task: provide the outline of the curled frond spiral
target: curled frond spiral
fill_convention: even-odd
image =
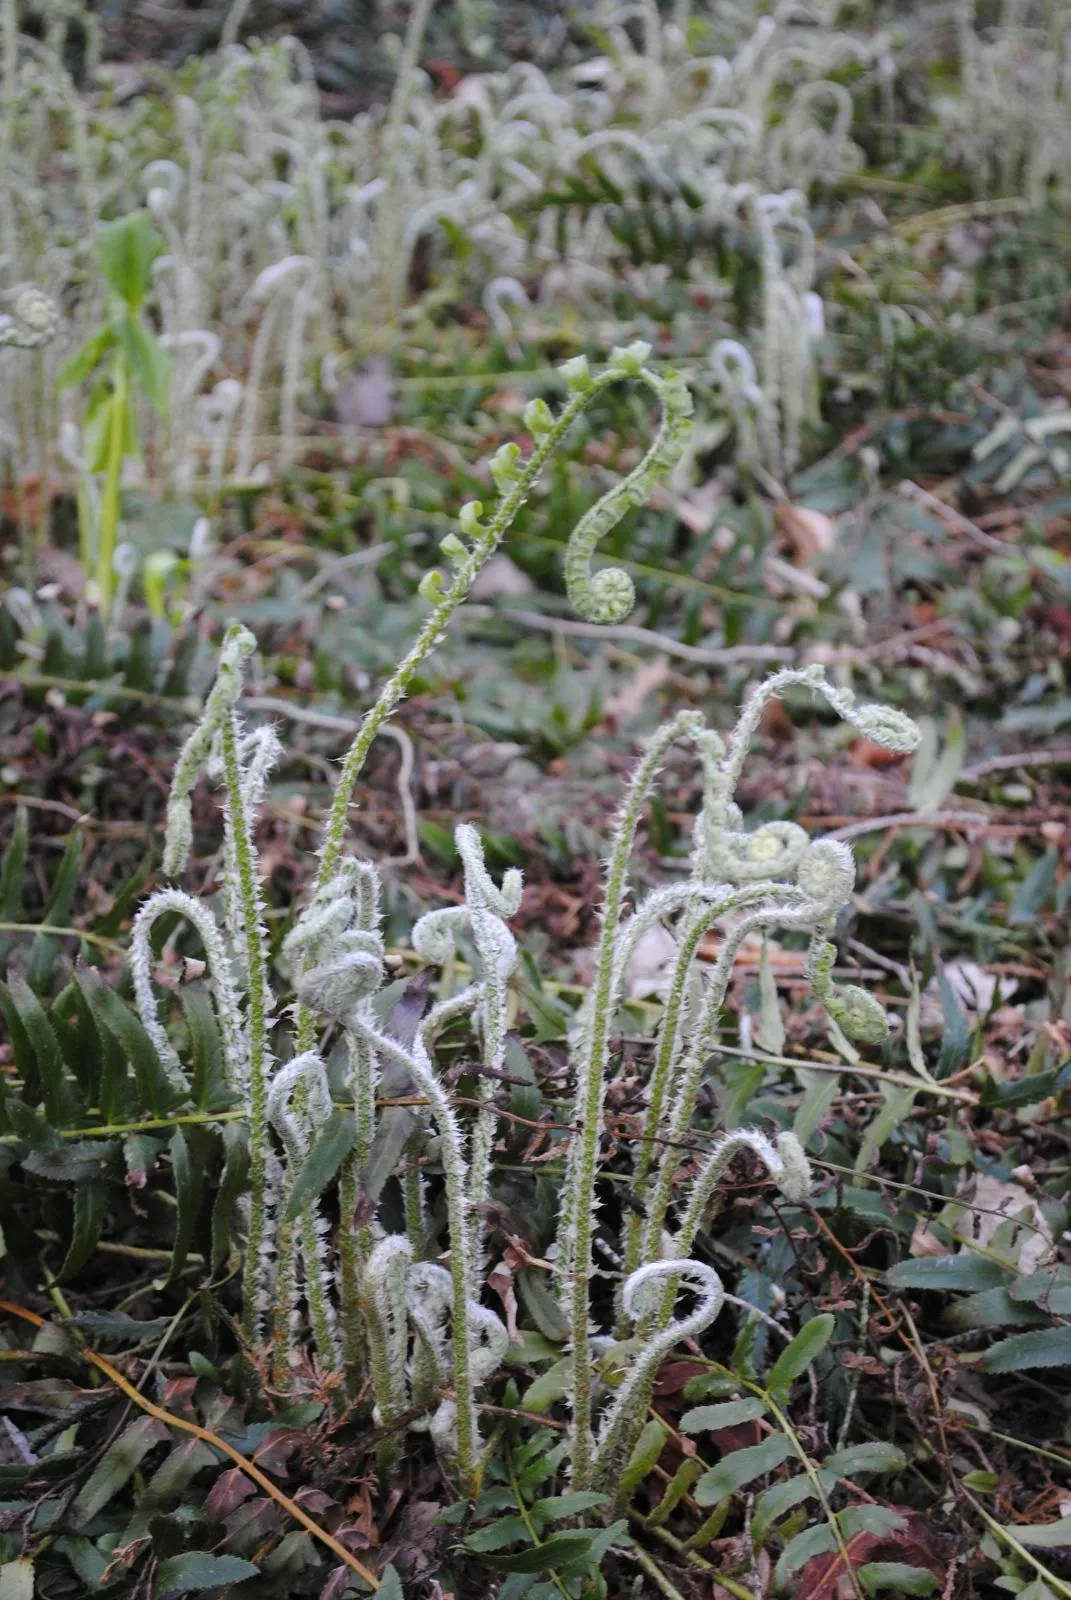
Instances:
[[[816,997],[849,1038],[861,1043],[880,1044],[889,1036],[888,1017],[877,999],[858,985],[835,986],[831,976],[837,948],[820,933],[812,943],[808,953],[807,976]]]
[[[239,997],[232,966],[220,930],[208,907],[190,895],[174,888],[158,891],[142,905],[132,925],[130,959],[136,1004],[142,1022],[171,1080],[179,1087],[188,1091],[189,1086],[178,1056],[160,1020],[152,985],[152,951],[150,941],[152,928],[161,915],[176,913],[188,920],[199,935],[208,960],[209,980],[222,1043],[227,1086],[236,1091],[247,1087],[248,1061],[244,1042]]]
[[[17,293],[12,304],[13,317],[0,324],[0,345],[26,349],[39,348],[49,343],[55,337],[60,321],[59,310],[55,302],[41,290],[33,286],[26,286]]]
[[[378,928],[379,882],[374,868],[353,858],[342,858],[333,877],[315,892],[314,898],[283,943],[283,953],[298,969],[295,982],[300,1001],[318,1012],[343,1021],[356,1006],[379,988],[383,974],[384,945]]]
[[[786,1199],[797,1204],[809,1194],[812,1184],[811,1168],[800,1142],[793,1133],[787,1131],[779,1133],[775,1144],[758,1129],[740,1129],[725,1135],[716,1142],[693,1183],[682,1223],[673,1245],[675,1255],[683,1257],[690,1250],[715,1190],[737,1155],[746,1149],[764,1164],[770,1176]]]
[[[655,392],[663,407],[663,417],[655,439],[639,465],[584,514],[569,538],[564,567],[569,599],[577,611],[589,621],[604,624],[618,624],[629,615],[636,600],[633,581],[623,569],[607,568],[593,574],[590,566],[597,546],[629,509],[644,502],[659,479],[665,476],[681,456],[691,425],[692,398],[680,376],[661,376],[645,365],[651,348],[640,340],[625,348],[614,348],[610,362],[620,375],[640,378]]]
[[[769,821],[752,833],[713,829],[704,835],[705,860],[711,873],[729,883],[736,884],[767,881],[782,877],[795,869],[808,845],[808,835],[796,824],[785,821]]]
[[[679,1281],[698,1295],[698,1302],[690,1314],[665,1326],[647,1342],[633,1361],[600,1428],[595,1449],[593,1477],[602,1486],[612,1485],[615,1473],[620,1470],[645,1419],[647,1392],[662,1360],[678,1342],[698,1336],[716,1320],[725,1301],[723,1284],[714,1269],[695,1260],[655,1261],[639,1268],[625,1282],[622,1299],[625,1316],[636,1323],[653,1312],[667,1280]]]

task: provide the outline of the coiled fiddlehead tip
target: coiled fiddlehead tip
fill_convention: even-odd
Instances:
[[[583,515],[569,537],[564,565],[567,590],[571,604],[586,620],[602,625],[617,625],[627,618],[635,604],[635,588],[626,571],[612,567],[593,574],[590,567],[597,546],[629,509],[644,503],[659,480],[665,477],[679,460],[684,448],[693,401],[684,378],[678,374],[660,376],[644,365],[651,348],[641,340],[613,351],[611,365],[598,383],[638,377],[656,394],[663,411],[657,435],[640,463]],[[586,394],[595,383],[582,356],[562,369],[574,394]]]
[[[706,858],[712,869],[730,883],[739,884],[773,880],[795,868],[808,844],[807,835],[797,824],[785,821],[770,821],[749,834],[728,829],[711,829],[708,836],[704,828],[703,842]]]
[[[24,348],[38,348],[50,342],[58,330],[60,318],[57,305],[49,296],[35,286],[27,286],[18,292],[12,305],[13,317],[11,322],[0,328],[0,344]]]
[[[855,726],[868,738],[885,749],[897,754],[910,754],[917,749],[921,739],[921,730],[911,717],[895,708],[877,704],[868,704],[858,709],[853,718]]]
[[[810,1193],[813,1185],[813,1174],[803,1147],[795,1134],[788,1130],[777,1135],[776,1145],[783,1169],[776,1177],[778,1187],[786,1199],[794,1203],[802,1202]]]
[[[571,590],[570,595],[578,611],[589,621],[604,625],[615,625],[627,619],[635,605],[635,587],[629,575],[621,569],[605,568],[587,579],[583,592],[577,587],[575,593]]]
[[[869,992],[856,985],[849,985],[841,990],[835,991],[824,1001],[825,1009],[849,1038],[860,1043],[881,1044],[889,1035],[888,1017],[881,1005]]]
[[[847,903],[854,887],[856,870],[854,857],[848,845],[841,841],[830,839],[821,839],[808,846],[801,859],[797,871],[797,881],[807,894],[818,901],[838,909]]]
[[[831,974],[836,955],[836,947],[819,936],[812,944],[807,963],[807,974],[814,993],[830,1016],[841,1028],[847,1037],[861,1043],[877,1044],[883,1042],[889,1035],[888,1017],[878,1001],[858,985],[849,985],[842,989],[834,987]]]

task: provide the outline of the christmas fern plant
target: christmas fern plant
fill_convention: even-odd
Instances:
[[[645,344],[616,351],[609,369],[595,376],[581,360],[564,368],[570,396],[557,417],[539,400],[526,409],[532,454],[505,445],[493,460],[496,506],[466,505],[442,548],[451,572],[430,574],[420,587],[431,609],[416,639],[368,712],[346,757],[324,831],[314,891],[282,944],[282,974],[271,963],[254,833],[279,744],[272,729],[247,730],[241,718],[243,676],[256,642],[240,625],[227,632],[215,683],[174,769],[163,867],[173,882],[147,899],[134,922],[130,963],[138,1018],[113,1012],[84,984],[70,1003],[139,1058],[161,1115],[195,1104],[227,1125],[219,1214],[213,1216],[213,1264],[230,1258],[242,1275],[243,1339],[276,1390],[293,1391],[307,1372],[343,1407],[371,1394],[387,1467],[403,1426],[425,1431],[465,1499],[478,1496],[501,1432],[482,1438],[479,1395],[511,1354],[508,1326],[483,1300],[488,1212],[500,1124],[493,1095],[507,1062],[509,987],[519,954],[509,923],[524,894],[519,872],[491,876],[477,829],[461,823],[455,836],[464,874],[464,904],[427,912],[412,929],[412,949],[430,966],[450,969],[459,935],[474,954],[470,982],[440,985],[440,999],[408,1029],[391,1024],[376,868],[344,850],[350,798],[370,747],[489,560],[572,421],[609,384],[638,380],[662,405],[661,427],[643,462],[580,520],[565,557],[568,591],[585,618],[610,623],[626,615],[634,595],[624,572],[590,567],[599,542],[628,507],[640,503],[685,447],[691,399],[682,378],[650,369]],[[778,821],[747,832],[734,795],[765,704],[789,688],[809,690],[861,733],[893,752],[915,747],[915,726],[896,710],[862,705],[811,668],[774,675],[754,692],[726,742],[694,712],[681,712],[651,737],[631,779],[610,840],[594,979],[571,1044],[575,1090],[556,1238],[548,1252],[559,1290],[544,1309],[566,1346],[558,1378],[567,1416],[558,1454],[576,1512],[610,1518],[647,1447],[645,1423],[660,1362],[680,1340],[698,1338],[718,1316],[726,1296],[717,1273],[693,1254],[713,1193],[740,1152],[757,1159],[790,1206],[804,1200],[812,1184],[809,1163],[795,1135],[742,1130],[719,1137],[685,1183],[680,1170],[737,952],[750,933],[793,928],[809,935],[808,973],[814,994],[847,1035],[874,1042],[887,1030],[881,1006],[861,989],[833,985],[830,931],[852,892],[855,871],[849,848]],[[615,1072],[612,1041],[630,959],[644,933],[659,923],[673,929],[678,949],[650,1070],[643,1133],[630,1175],[631,1205],[615,1262],[616,1324],[596,1335],[595,1271],[604,1102]],[[704,784],[687,880],[630,904],[629,872],[636,835],[662,765],[677,744],[692,749]],[[424,1162],[401,1161],[402,1231],[392,1230],[363,1188],[380,1125],[379,1084],[406,1083],[432,1125],[417,1135]],[[204,951],[205,987],[185,1024],[195,1060],[186,1066],[154,989],[154,928],[162,919],[187,921]],[[223,787],[224,832],[219,913],[179,885],[192,843],[191,792],[203,772]],[[213,1135],[175,1125],[169,1150],[178,1189],[178,1241],[188,1253],[201,1153],[189,1144]],[[464,1033],[476,1042],[479,1094],[461,1102],[441,1069],[443,1041]],[[586,1556],[572,1534],[542,1536],[547,1519],[529,1508],[531,1545],[561,1540],[563,1571]],[[697,962],[703,935],[720,930],[720,954],[708,973]],[[297,1002],[290,1036],[278,1020],[281,978]],[[49,1082],[54,1097],[68,1084],[62,1063]],[[324,1201],[337,1179],[339,1207]]]

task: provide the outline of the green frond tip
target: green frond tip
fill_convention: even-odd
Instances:
[[[906,714],[893,707],[876,704],[869,704],[860,708],[855,717],[855,726],[867,737],[887,750],[899,754],[908,754],[917,750],[921,737],[921,732],[917,724]]]
[[[256,650],[256,639],[242,624],[232,624],[226,633],[221,650],[216,680],[206,700],[201,719],[188,737],[175,768],[168,805],[165,838],[163,869],[168,877],[178,876],[184,869],[192,841],[192,821],[190,795],[202,768],[210,757],[215,740],[227,719],[233,716],[242,688],[244,663]]]
[[[615,349],[606,378],[639,378],[654,392],[662,406],[662,421],[651,447],[637,467],[590,508],[576,526],[568,542],[564,566],[567,591],[574,608],[587,620],[603,625],[618,624],[627,618],[635,604],[635,588],[630,577],[623,569],[607,568],[592,574],[591,563],[598,544],[632,507],[640,506],[681,457],[691,427],[692,397],[683,378],[676,374],[664,378],[642,364],[651,348],[640,341],[627,347]],[[568,381],[575,391],[587,372],[586,363],[578,380],[578,367]]]
[[[823,1002],[828,1013],[850,1039],[858,1043],[881,1044],[889,1035],[888,1019],[881,1005],[870,993],[856,985],[849,985],[839,991],[835,991]]]
[[[888,1018],[880,1003],[869,993],[855,984],[839,989],[833,984],[831,975],[836,956],[836,946],[820,937],[813,943],[809,954],[807,972],[814,993],[829,1015],[850,1039],[860,1043],[875,1044],[883,1042],[889,1035]]]

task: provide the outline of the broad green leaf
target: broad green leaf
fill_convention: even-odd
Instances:
[[[400,1579],[394,1566],[390,1563],[380,1575],[380,1586],[377,1592],[379,1600],[406,1600]]]
[[[201,982],[183,986],[182,1004],[190,1039],[192,1072],[191,1085],[195,1105],[202,1110],[223,1110],[234,1104],[236,1096],[226,1083],[222,1041],[211,997],[206,987]]]
[[[220,1458],[217,1451],[197,1438],[186,1437],[179,1440],[152,1476],[138,1497],[137,1507],[121,1538],[121,1544],[126,1545],[144,1534],[153,1516],[170,1503],[177,1502],[194,1478],[202,1469],[218,1465]]]
[[[211,1271],[216,1275],[227,1259],[231,1243],[234,1218],[239,1200],[246,1188],[250,1162],[247,1132],[240,1124],[225,1125],[222,1135],[226,1156],[222,1175],[219,1182],[212,1210],[211,1231]]]
[[[1010,1296],[1007,1289],[1000,1287],[979,1292],[953,1302],[947,1311],[947,1320],[950,1326],[958,1330],[983,1329],[1006,1326],[1037,1326],[1046,1321],[1031,1305],[1017,1301]]]
[[[75,1535],[62,1535],[56,1539],[52,1548],[68,1560],[87,1592],[91,1594],[100,1588],[101,1579],[109,1564],[93,1542],[84,1537]]]
[[[647,1527],[662,1526],[694,1484],[703,1471],[703,1464],[695,1457],[685,1459],[665,1488],[660,1500],[647,1519]]]
[[[927,718],[922,719],[923,740],[915,756],[909,790],[909,801],[916,811],[928,812],[940,809],[952,791],[963,764],[965,749],[965,729],[957,712],[953,710],[949,718],[944,746],[938,755],[936,726]]]
[[[537,1574],[566,1566],[587,1556],[592,1547],[594,1531],[578,1531],[556,1535],[537,1547],[533,1546],[514,1554],[483,1556],[484,1563],[502,1572],[533,1573]]]
[[[0,868],[0,922],[22,922],[24,915],[24,894],[29,838],[28,813],[25,806],[18,805],[13,831]],[[5,934],[0,937],[0,969],[10,947],[13,936]]]
[[[917,1289],[978,1291],[1007,1285],[1010,1276],[1009,1271],[987,1257],[965,1251],[959,1254],[902,1261],[889,1270],[886,1277],[890,1287],[902,1289]]]
[[[132,1013],[116,992],[100,982],[87,981],[85,974],[78,974],[78,980],[99,1029],[114,1038],[133,1067],[142,1104],[152,1115],[161,1115],[172,1109],[181,1096],[172,1085],[149,1037],[138,1018]]]
[[[562,1562],[560,1568],[562,1575],[570,1578],[583,1575],[587,1572],[600,1570],[602,1562],[611,1548],[619,1549],[628,1547],[630,1539],[627,1519],[621,1519],[589,1533],[590,1546],[571,1562]]]
[[[330,1114],[313,1143],[295,1178],[285,1217],[285,1221],[293,1221],[323,1192],[336,1176],[341,1166],[356,1144],[357,1132],[353,1111],[338,1109]]]
[[[822,1463],[823,1469],[842,1478],[851,1478],[877,1472],[881,1473],[901,1470],[906,1464],[907,1459],[903,1451],[894,1445],[879,1441],[869,1441],[844,1448],[825,1458]]]
[[[947,977],[943,965],[938,965],[937,980],[944,1025],[941,1046],[935,1072],[935,1078],[943,1079],[965,1065],[970,1058],[972,1029],[957,995]]]
[[[57,380],[57,388],[64,389],[78,385],[95,370],[106,355],[117,345],[117,333],[109,323],[94,332],[66,362],[61,368]]]
[[[1007,1109],[1026,1105],[1039,1104],[1061,1089],[1062,1067],[1057,1067],[1034,1073],[1027,1073],[1022,1077],[999,1083],[987,1075],[982,1084],[981,1104],[988,1108]]]
[[[775,1568],[775,1585],[780,1589],[785,1587],[790,1579],[812,1558],[831,1552],[837,1548],[837,1541],[832,1527],[823,1521],[804,1529],[788,1542],[781,1553]]]
[[[995,1373],[1012,1373],[1037,1368],[1071,1365],[1071,1325],[1034,1331],[1010,1337],[995,1344],[986,1351],[980,1364],[983,1370]]]
[[[917,1096],[914,1090],[881,1084],[881,1092],[884,1103],[876,1116],[867,1127],[853,1168],[858,1174],[868,1171],[875,1157],[883,1146],[907,1119],[913,1110]]]
[[[1030,1525],[1006,1525],[1006,1531],[1020,1543],[1029,1548],[1054,1549],[1071,1548],[1071,1516],[1066,1516],[1053,1523]]]
[[[622,1496],[629,1496],[645,1480],[656,1464],[661,1454],[670,1430],[660,1418],[651,1418],[644,1426],[638,1440],[621,1474],[619,1486]]]
[[[999,1473],[977,1469],[964,1475],[961,1481],[966,1488],[973,1491],[987,1494],[993,1492],[1000,1487],[1001,1477]]]
[[[730,1374],[713,1372],[707,1372],[696,1375],[687,1381],[682,1392],[685,1399],[691,1402],[713,1400],[726,1400],[736,1397],[739,1387],[737,1379]]]
[[[773,1485],[757,1497],[752,1524],[754,1538],[760,1542],[769,1528],[803,1501],[815,1497],[816,1489],[810,1475],[803,1473],[785,1482]],[[828,1495],[836,1486],[836,1478],[822,1467],[817,1474],[823,1490]]]
[[[28,1171],[54,1182],[81,1184],[101,1177],[120,1150],[119,1140],[63,1141],[47,1148],[35,1149],[22,1156],[22,1166]]]
[[[158,1444],[170,1438],[168,1428],[151,1417],[136,1417],[112,1443],[90,1477],[81,1489],[71,1508],[70,1519],[75,1528],[85,1527],[127,1483],[148,1453]]]
[[[165,248],[165,240],[147,211],[139,210],[98,227],[96,243],[101,267],[110,289],[132,311],[136,311],[145,299],[151,282],[151,270],[153,263]]]
[[[57,927],[69,925],[83,860],[84,833],[76,826],[69,837],[40,920],[43,925]],[[35,992],[44,993],[51,982],[57,951],[56,941],[46,934],[38,934],[34,939],[25,980]]]
[[[933,1573],[924,1568],[897,1562],[874,1562],[861,1564],[855,1574],[867,1595],[877,1594],[886,1590],[893,1590],[897,1596],[928,1596],[938,1588],[938,1581]]]
[[[261,1569],[249,1561],[233,1556],[192,1551],[171,1557],[159,1563],[154,1578],[152,1594],[154,1600],[165,1600],[165,1597],[210,1589],[220,1589],[259,1575]]]
[[[719,1430],[757,1419],[765,1415],[768,1408],[765,1402],[757,1398],[743,1398],[719,1404],[700,1406],[684,1413],[679,1422],[680,1430],[687,1434]]]
[[[594,1491],[572,1491],[560,1495],[547,1497],[536,1502],[531,1509],[532,1519],[544,1524],[559,1520],[610,1503],[610,1496]]]
[[[525,1410],[541,1415],[566,1396],[570,1364],[568,1359],[561,1359],[536,1379],[522,1395],[522,1405]]]
[[[120,1312],[81,1311],[76,1313],[69,1319],[69,1323],[84,1333],[97,1339],[120,1342],[130,1347],[135,1346],[144,1341],[158,1339],[170,1325],[172,1318],[162,1317],[140,1320]]]
[[[781,1353],[767,1377],[766,1386],[771,1394],[779,1398],[787,1398],[793,1382],[807,1369],[826,1347],[834,1331],[835,1319],[832,1314],[822,1313],[809,1320],[791,1342]]]
[[[863,1503],[847,1507],[839,1513],[837,1518],[842,1535],[846,1542],[861,1533],[884,1538],[903,1531],[906,1526],[904,1519],[899,1513],[887,1506]]]
[[[732,1452],[699,1479],[695,1491],[695,1498],[700,1505],[713,1507],[756,1478],[774,1470],[794,1453],[792,1444],[783,1433],[775,1433],[758,1445]]]
[[[24,979],[13,975],[9,985],[0,984],[0,1004],[11,1031],[13,1048],[17,1045],[9,1007],[13,1009],[26,1040],[32,1051],[43,1110],[50,1124],[56,1129],[71,1126],[77,1108],[73,1085],[68,1076],[61,1047],[44,1008],[34,991]]]
[[[58,1283],[66,1283],[78,1273],[96,1250],[107,1209],[107,1190],[100,1182],[86,1182],[75,1189],[73,1229],[67,1252],[56,1279]]]
[[[825,1119],[841,1090],[840,1080],[837,1074],[817,1071],[804,1068],[796,1070],[795,1075],[805,1092],[795,1114],[792,1129],[805,1149]]]
[[[52,1004],[49,1015],[68,1068],[77,1083],[84,1103],[98,1106],[102,1057],[98,1033],[79,986],[72,980],[63,989]]]
[[[523,1305],[541,1333],[547,1338],[559,1344],[568,1338],[568,1326],[556,1296],[546,1284],[545,1274],[529,1268],[523,1268],[516,1276],[517,1287]]]
[[[464,1520],[471,1515],[481,1519],[503,1510],[515,1511],[519,1508],[513,1490],[502,1485],[481,1492],[473,1508],[467,1501],[456,1502],[440,1513],[437,1519],[437,1524],[449,1526]]]
[[[1053,1265],[1039,1270],[1027,1276],[1014,1280],[1009,1289],[1012,1299],[1019,1302],[1028,1302],[1042,1307],[1055,1315],[1071,1315],[1071,1270],[1062,1265]]]
[[[168,355],[153,333],[136,316],[128,315],[121,319],[119,334],[135,384],[159,415],[165,415],[168,407],[171,363]]]
[[[173,1247],[166,1285],[176,1282],[185,1264],[202,1201],[204,1171],[181,1128],[175,1128],[169,1147],[176,1192],[177,1206]]]
[[[527,1545],[531,1543],[525,1522],[519,1515],[509,1515],[501,1518],[496,1522],[473,1532],[465,1542],[465,1549],[470,1552],[481,1554],[489,1552],[499,1551],[512,1544],[523,1543]]]

